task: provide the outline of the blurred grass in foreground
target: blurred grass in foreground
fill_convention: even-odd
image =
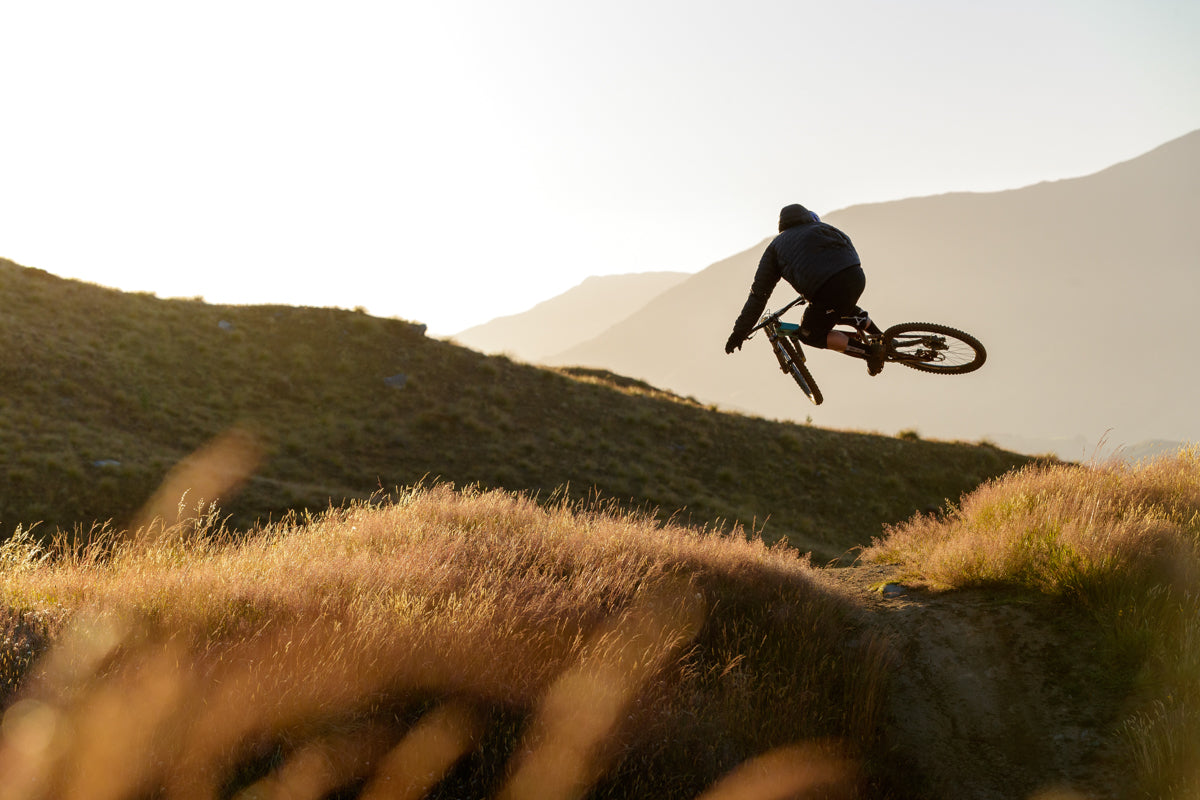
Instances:
[[[7,687],[22,686],[4,716],[0,749],[0,798],[234,797],[320,797],[340,788],[375,797],[686,797],[790,796],[820,787],[831,797],[854,796],[869,778],[861,765],[876,736],[887,649],[857,621],[853,607],[790,549],[673,525],[609,506],[537,503],[525,496],[436,486],[234,535],[220,528],[212,514],[132,537],[106,533],[84,548],[65,544],[46,550],[32,537],[19,535],[3,547],[2,602],[43,657],[2,664]]]
[[[1136,672],[1136,693],[1121,729],[1146,798],[1200,798],[1200,447],[1192,446],[1175,454],[1129,466],[1123,464],[1032,466],[988,483],[963,499],[945,518],[921,516],[893,528],[862,555],[865,560],[904,564],[910,576],[941,588],[1016,587],[1064,597],[1094,614],[1109,631],[1113,652]]]

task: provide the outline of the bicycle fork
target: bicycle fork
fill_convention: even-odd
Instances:
[[[782,336],[776,331],[768,329],[767,334],[781,369],[786,374],[792,374],[794,361],[792,355],[782,341]],[[793,348],[796,358],[802,363],[806,360],[798,343],[794,343]]]
[[[823,398],[805,363],[805,357],[799,341],[793,334],[799,330],[799,325],[779,322],[777,318],[767,318],[758,326],[766,335],[782,372],[792,377],[810,401],[817,405],[823,403]]]

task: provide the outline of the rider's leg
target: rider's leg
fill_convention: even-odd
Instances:
[[[868,373],[873,376],[880,371],[885,360],[882,345],[866,343],[858,337],[841,330],[834,330],[834,326],[846,318],[859,314],[867,316],[857,303],[865,287],[865,277],[860,267],[854,267],[838,273],[827,281],[811,299],[800,325],[799,339],[815,347],[821,347],[865,359],[868,363]],[[876,326],[867,319],[871,329]]]
[[[886,359],[884,347],[878,340],[865,341],[858,335],[835,330],[830,332],[828,336],[829,349],[834,349],[847,355],[867,360],[868,374],[874,376],[880,372]]]
[[[832,340],[834,334],[839,334],[844,343],[843,347],[837,348],[839,352],[842,352],[848,355],[862,358],[866,358],[871,351],[871,346],[864,342],[862,338],[856,334],[843,331],[835,331],[829,335]]]
[[[847,332],[834,330],[834,326],[858,309],[857,302],[865,287],[865,276],[860,266],[853,266],[836,273],[823,284],[809,299],[809,305],[801,322],[801,340],[815,347],[821,347],[844,353],[851,342]]]
[[[871,348],[861,341],[859,337],[842,330],[830,330],[826,335],[823,343],[825,348],[836,352],[865,357],[871,352]],[[815,347],[819,347],[819,331],[812,331],[802,324],[800,340]]]
[[[826,340],[827,349],[845,353],[851,342],[850,336],[844,331],[833,330],[828,333]]]

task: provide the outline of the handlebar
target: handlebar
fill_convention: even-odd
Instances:
[[[752,334],[775,321],[786,312],[797,305],[805,305],[807,301],[805,297],[801,295],[777,311],[765,316],[758,324],[751,328],[747,336]]]

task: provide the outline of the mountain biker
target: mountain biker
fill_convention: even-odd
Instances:
[[[799,340],[811,346],[866,358],[869,375],[876,375],[882,370],[885,349],[879,344],[869,346],[844,332],[833,329],[842,317],[864,313],[856,304],[865,288],[865,277],[859,257],[849,237],[837,228],[820,221],[819,216],[798,203],[781,208],[779,219],[779,233],[768,246],[761,257],[748,297],[725,346],[727,355],[740,348],[763,311],[778,281],[782,278],[809,302],[800,324]],[[876,333],[878,329],[871,321],[869,328]]]

